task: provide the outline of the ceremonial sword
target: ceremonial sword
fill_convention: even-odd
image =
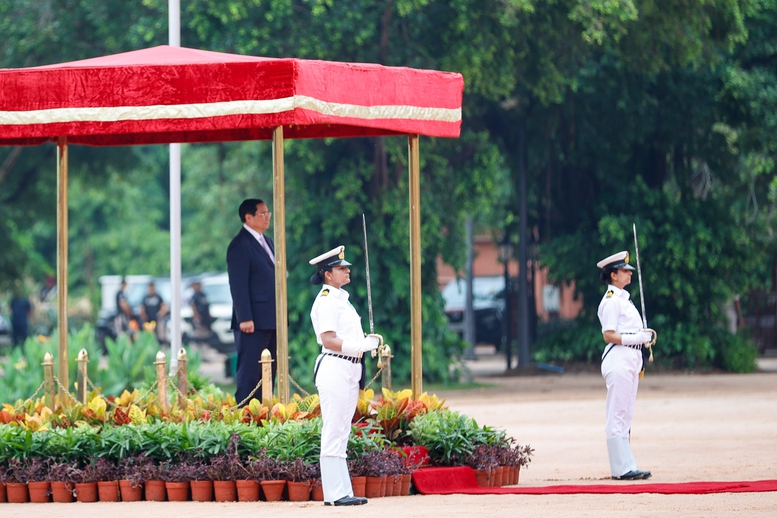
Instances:
[[[647,328],[647,320],[645,310],[643,283],[639,256],[637,232],[635,223],[633,223],[633,230],[635,246],[635,251],[640,292],[641,312],[644,330],[652,332],[653,338],[647,346],[650,351],[649,362],[653,361],[652,345],[656,342],[657,334],[654,330]]]
[[[363,226],[364,240],[365,262],[366,273],[367,289],[368,302],[369,318],[370,334],[374,334],[374,326],[371,291],[370,269],[367,239],[366,220],[365,215],[363,212]]]

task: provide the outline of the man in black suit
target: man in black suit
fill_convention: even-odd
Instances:
[[[261,377],[260,354],[265,348],[270,351],[274,360],[272,364],[272,375],[275,380],[277,361],[275,283],[275,261],[273,240],[264,235],[269,226],[271,214],[266,204],[260,199],[247,199],[239,206],[239,214],[243,227],[230,244],[227,251],[228,276],[233,302],[232,329],[234,333],[237,353],[236,391],[235,396],[238,404],[255,388]],[[260,399],[258,391],[253,397]]]

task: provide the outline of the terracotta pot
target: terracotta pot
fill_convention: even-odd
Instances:
[[[144,485],[145,501],[166,501],[166,495],[165,482],[160,480],[147,480]]]
[[[74,484],[71,482],[65,482],[57,481],[55,482],[51,482],[52,500],[57,503],[69,503],[74,501]]]
[[[114,480],[114,481],[97,481],[98,491],[98,496],[100,501],[109,502],[116,502],[120,501],[119,488],[118,481]]]
[[[356,477],[352,477],[351,480],[353,493],[355,497],[366,497],[366,476],[358,476]]]
[[[409,495],[412,483],[412,474],[402,474],[401,477],[401,488],[400,495],[405,496]]]
[[[97,486],[97,482],[87,482],[83,483],[75,483],[76,495],[76,500],[80,502],[96,502],[98,499]]]
[[[3,503],[7,502],[7,496],[6,487],[5,483],[1,482],[0,483],[0,503]]]
[[[128,480],[120,480],[119,483],[120,492],[121,496],[121,500],[125,502],[134,501],[141,501],[143,497],[143,484],[141,483],[136,487],[132,487],[132,483]]]
[[[401,475],[390,476],[388,480],[393,481],[393,490],[390,494],[389,496],[400,496],[401,494]]]
[[[185,482],[165,482],[165,487],[168,499],[168,501],[172,501],[181,502],[189,500],[189,482],[187,481]]]
[[[286,480],[268,480],[260,482],[265,501],[280,501],[286,484]]]
[[[209,480],[190,480],[191,497],[192,501],[205,502],[213,501],[213,494],[214,492],[213,481]]]
[[[287,484],[288,497],[289,501],[306,501],[310,500],[311,488],[310,482],[296,482],[288,481]]]
[[[237,499],[240,502],[254,502],[259,500],[260,490],[259,482],[255,480],[235,480],[236,487]]]
[[[324,500],[322,483],[320,479],[317,480],[312,483],[311,496],[312,501],[322,501]]]
[[[487,470],[482,470],[477,469],[473,470],[478,483],[482,487],[490,487],[490,472]]]
[[[26,483],[16,483],[8,482],[6,489],[7,495],[7,499],[9,503],[25,503],[29,501],[29,496],[28,487]]]
[[[496,478],[494,486],[499,487],[505,485],[504,482],[505,468],[502,466],[498,466],[495,470]]]
[[[368,499],[371,498],[376,498],[381,496],[381,483],[386,484],[382,477],[371,477],[367,476],[366,481],[365,495]]]
[[[51,493],[50,484],[48,481],[42,482],[43,481],[27,482],[30,502],[37,503],[47,503],[51,501]]]
[[[214,500],[218,502],[226,502],[237,501],[237,494],[235,481],[214,481]]]

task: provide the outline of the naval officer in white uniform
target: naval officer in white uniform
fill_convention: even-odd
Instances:
[[[367,504],[367,498],[354,497],[346,459],[348,441],[362,378],[362,355],[377,348],[383,339],[379,334],[364,335],[361,318],[349,301],[349,294],[341,288],[350,282],[350,263],[344,259],[344,246],[340,246],[311,260],[310,264],[316,266],[316,273],[309,279],[313,285],[323,284],[311,310],[311,319],[317,341],[323,348],[316,361],[314,378],[320,399],[322,418],[320,466],[325,505],[345,506]]]
[[[643,367],[642,347],[652,340],[652,333],[644,330],[640,315],[624,287],[630,283],[634,268],[629,263],[629,253],[624,251],[608,257],[596,264],[601,269],[600,278],[608,287],[598,308],[598,315],[606,344],[602,357],[601,371],[607,386],[605,431],[612,479],[620,480],[633,480],[650,478],[651,472],[639,470],[632,454],[629,438],[639,381],[639,375]]]

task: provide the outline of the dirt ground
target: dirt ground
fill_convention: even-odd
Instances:
[[[744,375],[649,374],[641,383],[632,434],[632,447],[640,469],[653,471],[651,482],[716,481],[777,479],[777,371]],[[348,516],[454,517],[489,516],[598,517],[777,517],[777,493],[737,493],[705,495],[483,495],[415,496],[372,499],[367,506],[352,508],[325,507],[320,503],[186,503],[0,504],[1,518],[24,517],[43,511],[48,517],[123,518],[174,516],[201,518],[227,515],[231,518]],[[520,485],[536,486],[560,484],[625,483],[610,480],[604,434],[604,388],[602,378],[594,373],[535,376],[477,378],[490,387],[466,391],[438,392],[451,407],[475,418],[479,423],[505,429],[522,444],[529,444],[536,450],[531,465],[520,473]]]

